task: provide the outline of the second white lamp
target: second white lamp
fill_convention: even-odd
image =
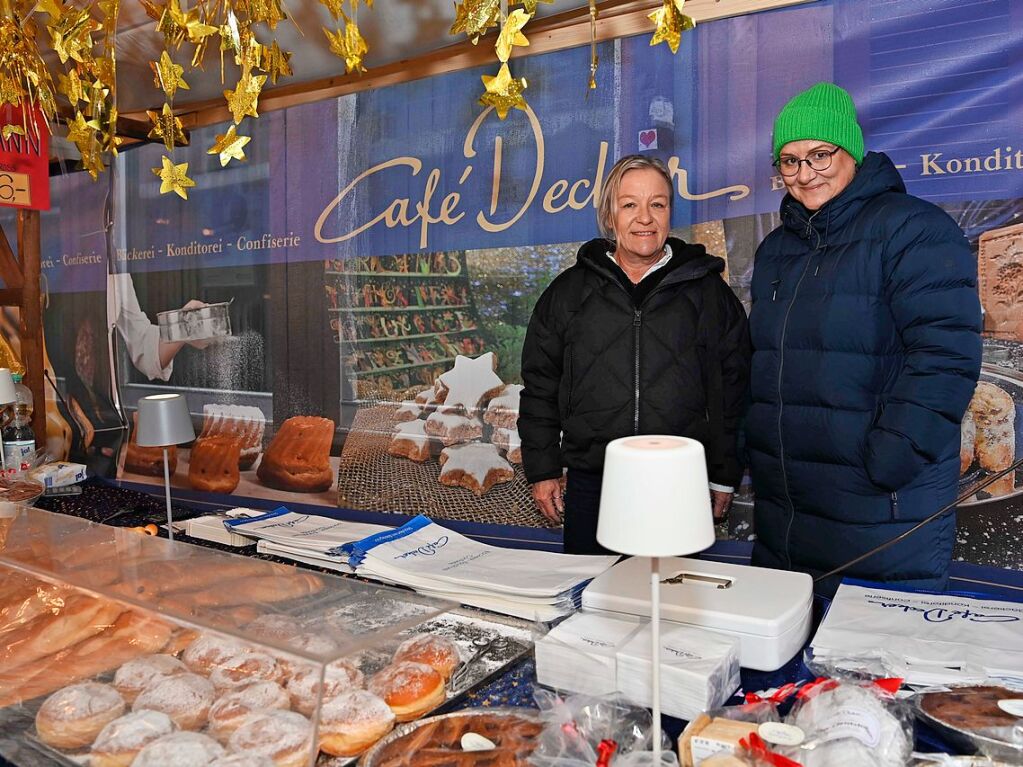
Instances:
[[[185,397],[179,394],[160,394],[141,398],[138,402],[138,417],[137,444],[141,447],[163,447],[166,509],[168,532],[168,537],[173,541],[173,520],[172,516],[168,454],[167,447],[194,441],[195,434]]]
[[[651,600],[653,735],[654,765],[659,764],[661,746],[659,600],[660,571],[658,558],[668,556],[683,556],[707,549],[715,539],[704,448],[698,441],[682,437],[649,435],[620,438],[610,442],[606,449],[597,533],[597,540],[604,547],[623,554],[651,558]]]

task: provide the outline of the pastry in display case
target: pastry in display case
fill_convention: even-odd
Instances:
[[[26,507],[11,519],[0,553],[0,759],[17,765],[88,764],[102,766],[164,764],[167,753],[177,754],[174,763],[207,764],[239,754],[274,765],[310,765],[336,757],[357,757],[400,723],[428,714],[468,689],[454,690],[449,678],[477,634],[489,625],[450,604],[410,592],[161,539]],[[502,660],[508,663],[530,649],[529,628],[509,626],[518,649]]]

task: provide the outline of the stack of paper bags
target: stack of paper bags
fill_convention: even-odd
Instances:
[[[689,720],[706,710],[720,707],[740,686],[739,639],[690,626],[661,622],[660,627],[661,710],[664,714]],[[617,653],[618,690],[629,700],[647,707],[652,706],[651,629],[649,623],[635,633]]]
[[[385,526],[352,522],[319,515],[291,512],[285,507],[281,507],[272,512],[257,516],[228,519],[223,522],[229,531],[257,540],[257,551],[328,569],[332,569],[344,572],[352,572],[347,555],[339,552],[339,546],[374,534],[391,530]]]
[[[639,619],[613,618],[603,614],[579,612],[565,620],[536,642],[535,647],[537,682],[555,689],[598,696],[610,694],[618,690],[617,653],[640,628]]]
[[[590,580],[606,570],[617,560],[617,556],[581,556],[492,546],[469,539],[420,515],[401,527],[341,547],[329,553],[346,556],[359,575],[412,588],[417,592],[532,620],[549,621],[574,612],[578,607],[582,590]]]
[[[995,599],[946,594],[917,593],[889,587],[874,587],[868,584],[842,583],[811,643],[814,663],[826,668],[865,670],[873,674],[903,677],[908,684],[929,685],[969,684],[994,679],[1017,685],[1023,676],[1023,604]]]

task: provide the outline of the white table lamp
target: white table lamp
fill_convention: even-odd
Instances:
[[[179,394],[160,394],[141,398],[138,402],[137,444],[141,447],[163,447],[165,490],[168,536],[173,541],[173,525],[168,454],[167,447],[193,441],[196,437],[185,397]]]
[[[624,554],[651,558],[651,600],[653,735],[653,764],[659,765],[661,746],[659,557],[684,556],[706,549],[713,544],[715,537],[704,449],[698,441],[681,437],[652,435],[620,438],[610,442],[606,449],[597,533],[597,541],[604,547]]]
[[[16,390],[11,371],[6,368],[0,368],[0,407],[5,406],[16,401]],[[6,464],[4,447],[2,437],[0,433],[0,466],[6,474]]]

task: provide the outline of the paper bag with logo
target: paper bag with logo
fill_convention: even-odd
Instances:
[[[1007,680],[1023,676],[1023,604],[947,594],[927,594],[843,583],[811,643],[809,665],[824,670],[864,670],[879,676],[901,676],[909,684],[975,683],[991,678]]]

